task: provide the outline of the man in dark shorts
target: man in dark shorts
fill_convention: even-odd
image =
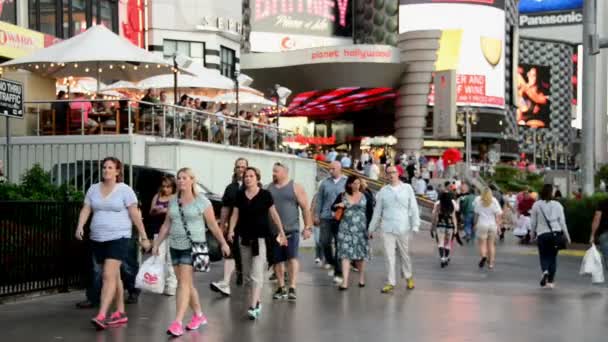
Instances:
[[[242,188],[242,184],[243,175],[248,165],[248,161],[244,158],[238,158],[235,162],[232,181],[225,189],[222,200],[222,206],[219,224],[225,236],[227,235],[229,222],[233,209],[236,203],[237,194]],[[237,285],[242,284],[241,265],[239,246],[237,240],[229,243],[231,250],[231,257],[225,258],[224,265],[224,278],[220,281],[210,283],[211,290],[218,292],[225,296],[230,296],[231,292],[230,287],[230,280],[236,267],[237,275]]]
[[[275,299],[288,299],[292,301],[296,301],[296,289],[297,275],[299,267],[298,257],[300,226],[300,210],[302,211],[305,227],[303,234],[304,239],[308,239],[312,233],[312,219],[306,192],[302,186],[289,179],[288,168],[285,164],[275,163],[273,170],[273,181],[266,189],[271,193],[288,241],[287,246],[280,246],[274,239],[272,245],[273,253],[272,262],[278,283],[278,287],[273,297]],[[289,276],[289,289],[287,290],[285,286],[285,264],[287,264],[287,269]]]

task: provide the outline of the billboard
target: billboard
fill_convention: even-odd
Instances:
[[[520,0],[519,5],[519,17],[520,27],[536,27],[562,25],[574,25],[581,24],[583,20],[582,12],[583,4],[583,0]]]
[[[520,64],[518,69],[517,80],[517,123],[523,126],[527,126],[535,128],[550,128],[550,123],[551,103],[550,99],[551,91],[551,70],[549,66],[544,66],[524,64]]]
[[[250,22],[251,28],[250,40],[252,52],[274,52],[348,44],[353,42],[352,7],[355,0],[328,0],[320,1],[298,0],[255,0],[250,2],[251,18]]]
[[[457,104],[481,107],[505,108],[505,17],[503,0],[461,0],[456,3],[452,0],[400,0],[399,33],[422,30],[443,30],[442,34],[436,67],[436,71],[452,69],[456,70],[457,94]],[[433,103],[433,94],[430,95],[429,104]]]

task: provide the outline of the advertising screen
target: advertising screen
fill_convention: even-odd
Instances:
[[[300,0],[251,0],[250,4],[251,18],[250,22],[252,31],[250,35],[251,50],[255,52],[275,52],[347,44],[352,43],[353,39],[352,14],[352,7],[354,0],[326,0],[322,1]]]
[[[448,0],[400,0],[399,33],[422,30],[443,30],[437,64],[436,71],[452,69],[456,70],[457,76],[457,104],[484,107],[504,108],[505,102],[505,24],[504,1],[500,0],[462,0],[457,2]],[[429,104],[433,104],[433,96],[430,97]]]
[[[517,80],[517,124],[537,128],[550,128],[551,101],[550,102],[551,88],[551,72],[549,66],[540,66],[536,65],[520,64],[518,69]]]

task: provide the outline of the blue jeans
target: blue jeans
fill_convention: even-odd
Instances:
[[[320,240],[320,235],[321,235],[319,227],[314,227],[313,229],[313,233],[315,245],[315,258],[323,260],[324,259],[322,246]]]
[[[604,266],[608,271],[608,232],[603,232],[605,233],[600,234],[598,238],[598,242],[597,246],[603,256],[603,260]]]
[[[127,259],[121,263],[121,278],[123,281],[124,288],[128,291],[129,294],[139,294],[142,290],[135,288],[135,279],[139,270],[137,239],[132,238],[129,244],[129,247]],[[86,294],[87,300],[95,305],[99,305],[100,301],[102,285],[103,265],[97,262],[96,256],[92,256],[92,264],[93,264],[91,284],[86,290]]]
[[[467,214],[463,214],[463,221],[464,229],[466,236],[470,238],[471,239],[475,239],[475,230],[473,229],[474,221],[474,213],[471,213]]]

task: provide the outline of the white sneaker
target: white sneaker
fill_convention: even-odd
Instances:
[[[322,260],[321,262],[320,258],[316,258],[314,262],[316,264],[314,265],[321,266],[322,264]]]
[[[328,273],[328,275],[329,277],[333,277],[335,273],[333,269],[331,269]]]
[[[163,293],[163,294],[167,296],[175,296],[176,294],[176,288],[171,287],[171,288],[168,287],[167,289],[166,287]]]
[[[341,284],[343,282],[343,278],[341,277],[336,276],[335,278],[334,276],[333,282],[337,284]]]
[[[326,270],[329,270],[333,267],[329,264],[326,264],[322,267]]]
[[[220,281],[218,282],[212,282],[210,285],[211,290],[220,293],[224,296],[230,296],[231,294],[230,286],[226,283],[224,281]]]

